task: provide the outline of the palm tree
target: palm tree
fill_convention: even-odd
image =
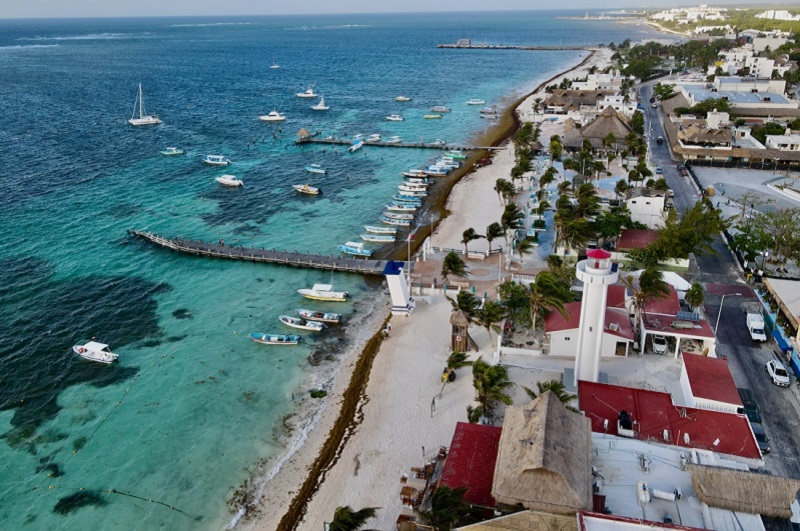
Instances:
[[[457,276],[457,277],[466,278],[468,271],[466,265],[459,255],[454,251],[450,251],[445,257],[442,264],[441,274],[443,277],[445,282],[447,282],[450,275]]]
[[[618,198],[623,196],[630,187],[625,180],[621,179],[615,184],[615,193]]]
[[[507,180],[503,178],[498,178],[495,184],[494,189],[498,195],[498,197],[501,201],[501,204],[506,203],[513,194],[514,187],[512,183]]]
[[[686,291],[685,298],[686,302],[693,308],[698,308],[703,305],[704,299],[704,295],[703,288],[701,284],[693,281],[690,288]]]
[[[540,189],[543,189],[550,184],[555,181],[557,174],[558,176],[558,171],[553,167],[549,167],[540,178],[539,183]]]
[[[449,356],[447,362],[447,366],[449,370],[456,370],[468,366],[472,365],[473,362],[467,359],[468,358],[468,354],[464,352],[452,352]]]
[[[475,295],[469,291],[459,291],[455,300],[448,298],[454,311],[463,311],[469,323],[473,323],[475,319],[479,314],[479,308],[481,304],[481,300]]]
[[[506,238],[506,246],[509,246],[508,238],[509,236],[509,231],[515,231],[522,227],[522,222],[524,217],[524,213],[520,209],[515,203],[509,203],[505,208],[500,221],[502,227]]]
[[[525,255],[530,254],[535,246],[534,247],[535,240],[529,237],[525,237],[525,238],[517,242],[516,248],[521,260],[523,259]]]
[[[566,180],[558,184],[557,188],[558,194],[562,195],[566,194],[571,187],[572,183]]]
[[[671,293],[671,288],[669,284],[664,281],[661,272],[653,268],[647,268],[638,276],[638,287],[635,282],[635,277],[631,275],[622,278],[622,282],[633,294],[633,305],[635,313],[634,320],[634,328],[638,329],[641,315],[648,302],[654,299],[666,297]]]
[[[479,423],[481,419],[485,417],[485,412],[482,406],[473,407],[469,405],[466,407],[467,411],[467,419],[469,423],[474,424]]]
[[[500,223],[495,222],[486,227],[486,233],[484,237],[489,244],[489,253],[493,252],[492,251],[492,241],[502,236],[506,233]]]
[[[355,531],[361,528],[368,520],[376,515],[377,508],[365,508],[355,512],[351,507],[347,506],[335,508],[333,521],[330,524],[329,531]]]
[[[468,487],[459,487],[455,489],[442,485],[433,493],[431,501],[431,507],[429,511],[416,511],[435,531],[449,531],[454,528],[458,522],[468,515],[470,504],[463,498]]]
[[[506,316],[506,310],[503,304],[499,302],[488,300],[484,302],[483,307],[478,313],[478,323],[486,329],[491,343],[492,339],[491,332],[493,330],[499,334],[500,332],[500,327],[496,324]]]
[[[461,243],[465,244],[465,256],[468,256],[468,246],[469,242],[478,239],[482,238],[483,236],[477,233],[474,228],[469,228],[462,233],[462,238]]]
[[[537,382],[537,392],[527,387],[523,386],[523,388],[530,398],[535,399],[540,395],[547,391],[551,391],[566,407],[569,410],[578,413],[578,409],[568,404],[572,401],[577,398],[576,394],[568,393],[564,384],[560,380],[555,379],[543,382]]]
[[[569,317],[564,304],[575,299],[568,285],[562,282],[551,271],[543,271],[538,274],[533,282],[529,286],[529,300],[531,311],[532,324],[531,328],[535,334],[537,317],[544,311],[556,310],[566,319]]]
[[[486,416],[491,416],[497,404],[501,403],[507,405],[514,403],[512,399],[506,392],[507,389],[515,384],[509,380],[507,368],[500,365],[490,365],[484,362],[480,356],[473,364],[473,382],[476,392],[476,399],[485,412]]]

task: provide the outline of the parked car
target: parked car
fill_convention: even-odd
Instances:
[[[684,164],[680,163],[678,164],[677,165],[677,169],[678,171],[682,171],[686,170],[686,166]]]
[[[760,424],[762,421],[762,414],[760,409],[755,400],[751,390],[746,388],[737,388],[741,400],[743,404],[743,408],[740,408],[737,412],[741,414],[745,414],[750,422]]]
[[[788,387],[790,384],[790,378],[784,366],[780,361],[774,359],[768,361],[766,364],[765,369],[768,373],[774,384],[783,387]]]
[[[656,174],[661,175],[663,174],[663,169],[659,166],[657,167],[656,168]]]
[[[770,440],[765,431],[763,427],[759,424],[751,422],[750,425],[753,432],[760,451],[761,451],[762,455],[770,452],[771,448],[769,444]]]
[[[652,346],[654,354],[662,354],[666,353],[668,347],[667,340],[665,336],[656,334],[652,336]]]

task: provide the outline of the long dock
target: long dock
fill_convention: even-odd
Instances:
[[[372,146],[381,147],[404,148],[432,149],[439,150],[457,150],[466,151],[489,150],[495,150],[500,148],[488,146],[468,146],[448,144],[439,144],[419,142],[412,142],[389,143],[388,142],[365,142],[363,147]],[[350,146],[353,139],[327,139],[311,137],[303,137],[295,140],[295,144],[301,145],[304,144],[314,144],[333,145]]]
[[[281,251],[273,249],[238,247],[220,242],[214,243],[182,238],[165,238],[152,233],[136,230],[127,230],[128,234],[148,241],[156,245],[178,252],[202,256],[226,259],[278,264],[300,268],[308,268],[371,275],[382,275],[389,260],[370,260],[351,258],[339,258],[327,255]],[[394,262],[404,266],[406,262]]]
[[[514,45],[502,45],[480,44],[438,44],[436,48],[461,49],[480,49],[503,50],[521,50],[544,51],[577,50],[582,50],[586,48],[585,46],[565,45],[567,46],[536,46]]]

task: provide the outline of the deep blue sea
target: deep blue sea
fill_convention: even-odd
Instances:
[[[373,224],[401,180],[400,171],[423,164],[432,155],[424,150],[369,148],[348,155],[343,149],[298,148],[292,143],[299,128],[350,137],[357,133],[467,143],[489,125],[466,100],[478,97],[501,107],[586,54],[578,51],[500,51],[436,49],[436,45],[470,37],[475,42],[543,45],[596,44],[655,36],[648,28],[594,21],[555,20],[556,12],[231,18],[46,20],[0,21],[0,180],[0,526],[4,529],[219,529],[231,518],[225,502],[259,462],[282,454],[298,433],[285,434],[283,419],[305,403],[308,389],[328,385],[337,368],[336,358],[371,315],[385,315],[387,308],[372,305],[375,285],[358,276],[336,275],[334,288],[351,291],[354,301],[340,305],[305,302],[294,290],[332,279],[329,273],[180,256],[127,237],[126,229],[147,229],[166,236],[182,236],[240,244],[329,253],[346,240],[357,240],[364,224]],[[287,332],[276,318],[301,306],[345,312],[348,323],[295,347],[263,347],[246,339],[249,332]],[[69,348],[96,336],[121,356],[114,367],[79,360]],[[127,124],[141,82],[147,109],[164,120],[160,126],[134,128]],[[309,181],[304,165],[321,163],[329,173],[310,181],[325,193],[315,198],[297,196],[290,185]],[[326,112],[311,111],[314,101],[294,97],[312,83],[331,108]],[[234,163],[223,170],[202,165],[201,156],[222,153]],[[226,190],[213,180],[225,172],[243,178],[244,188]],[[256,117],[276,108],[288,116],[280,125],[260,122]],[[421,118],[433,104],[452,107],[441,121]],[[163,157],[159,152],[169,145],[186,149],[185,156]],[[404,123],[384,120],[391,112],[405,115]],[[414,98],[406,104],[393,100],[400,94]]]

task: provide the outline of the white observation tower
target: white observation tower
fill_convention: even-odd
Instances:
[[[603,249],[594,249],[587,252],[587,259],[579,262],[576,267],[576,277],[583,282],[583,290],[575,364],[574,377],[574,385],[576,389],[578,380],[598,382],[602,344],[604,332],[607,301],[608,286],[617,282],[619,276],[616,264],[611,263],[611,254]]]

